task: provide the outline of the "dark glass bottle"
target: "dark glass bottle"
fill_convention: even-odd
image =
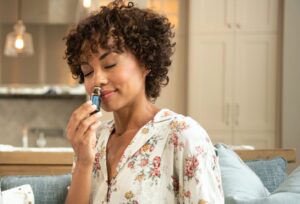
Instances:
[[[97,107],[96,111],[94,112],[96,112],[100,111],[101,103],[101,91],[100,93],[101,88],[99,87],[94,87],[93,94],[92,92],[91,98],[92,104],[96,105]]]

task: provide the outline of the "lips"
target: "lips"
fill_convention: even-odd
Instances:
[[[110,96],[116,92],[116,90],[101,90],[101,96],[102,98],[106,98]]]

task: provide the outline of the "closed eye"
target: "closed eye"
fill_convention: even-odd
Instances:
[[[84,73],[84,77],[87,77],[91,75],[94,71],[91,71],[85,74]]]
[[[113,65],[108,65],[103,68],[108,69],[113,67],[117,64],[111,64]]]

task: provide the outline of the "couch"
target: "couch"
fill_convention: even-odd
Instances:
[[[286,173],[286,169],[287,163],[285,159],[281,157],[277,157],[272,159],[262,160],[242,161],[238,155],[224,145],[217,143],[216,148],[220,161],[222,180],[225,198],[225,202],[229,204],[234,203],[269,203],[265,199],[272,196],[277,189],[289,179]],[[48,176],[50,175],[40,176],[6,176],[0,178],[0,187],[1,191],[24,184],[30,184],[34,192],[36,204],[59,204],[64,202],[67,192],[67,186],[69,185],[71,178],[71,174],[61,174],[63,175]],[[296,172],[296,178],[292,175],[291,179],[297,181],[296,183],[291,183],[299,190],[298,194],[294,192],[291,193],[282,195],[292,199],[281,200],[277,203],[286,203],[293,204],[300,203],[300,192],[298,176],[300,178],[300,167],[298,172]],[[270,203],[276,203],[273,198]],[[299,198],[298,203],[294,200]],[[275,198],[278,197],[276,193]]]

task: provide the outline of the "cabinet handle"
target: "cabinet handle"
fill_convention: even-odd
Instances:
[[[239,125],[239,110],[240,112],[239,108],[240,110],[239,104],[235,104],[235,118],[234,116],[235,125],[239,126],[237,125]]]
[[[232,26],[231,25],[231,24],[227,23],[227,26],[230,30]]]
[[[226,103],[225,108],[225,122],[228,127],[230,124],[230,104],[228,103]]]
[[[241,27],[241,26],[238,22],[238,24],[236,24],[236,26],[239,30]]]

